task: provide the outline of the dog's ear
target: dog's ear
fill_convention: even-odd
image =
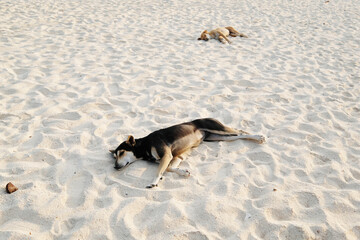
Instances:
[[[109,150],[110,153],[114,154],[115,152],[115,150]]]
[[[135,140],[133,136],[131,135],[129,135],[127,141],[125,142],[132,146],[136,145],[135,144]]]

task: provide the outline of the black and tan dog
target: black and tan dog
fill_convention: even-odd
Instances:
[[[240,33],[232,27],[219,27],[221,28],[217,28],[209,32],[206,30],[202,32],[200,38],[197,39],[207,41],[209,40],[209,38],[218,40],[222,43],[225,44],[227,41],[230,45],[231,41],[228,38],[228,36],[235,37],[239,36],[241,37],[248,38],[248,36],[244,34]]]
[[[250,135],[246,132],[229,128],[224,125],[215,119],[205,118],[172,126],[167,128],[158,130],[142,138],[136,139],[130,135],[127,140],[123,142],[114,150],[109,150],[115,158],[115,168],[119,170],[139,159],[151,161],[160,163],[159,165],[156,176],[151,184],[146,187],[151,188],[157,186],[165,171],[174,172],[183,176],[189,176],[190,172],[187,170],[179,169],[178,166],[183,159],[184,154],[192,148],[196,147],[203,141],[230,141],[240,139],[252,140],[262,144],[266,138],[260,135]]]

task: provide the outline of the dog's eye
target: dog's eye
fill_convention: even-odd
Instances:
[[[121,157],[125,154],[126,151],[124,150],[119,150],[115,153],[113,153],[114,158],[117,159]]]

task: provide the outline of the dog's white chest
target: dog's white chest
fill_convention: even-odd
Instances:
[[[224,28],[217,28],[211,32],[213,32],[213,38],[218,39],[219,39],[220,34],[219,33],[219,32],[225,36],[229,36],[230,32],[228,29]]]
[[[157,152],[155,147],[152,147],[151,150],[151,154],[153,158],[155,158],[156,161],[154,162],[158,162],[156,163],[160,162],[160,157]]]

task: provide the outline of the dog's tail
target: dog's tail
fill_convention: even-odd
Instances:
[[[251,135],[247,132],[230,128],[224,125],[220,122],[214,119],[208,118],[204,118],[206,119],[198,119],[193,121],[192,123],[199,129],[205,132],[205,136],[204,141],[231,141],[239,139],[242,139],[255,141],[259,143],[263,143],[265,140],[264,136],[258,135]]]

